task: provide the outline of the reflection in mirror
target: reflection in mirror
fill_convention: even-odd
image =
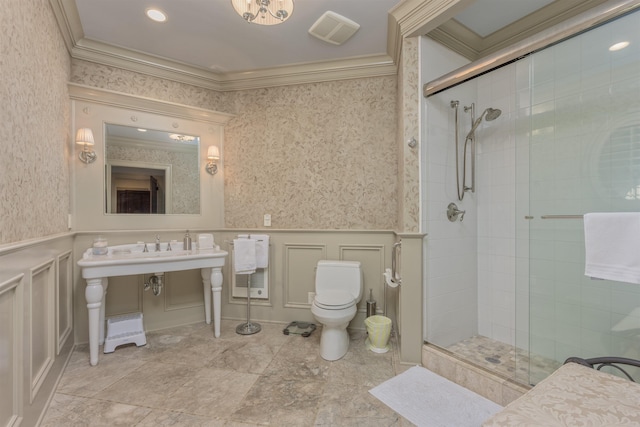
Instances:
[[[106,213],[147,214],[200,214],[199,159],[199,137],[111,124],[105,124],[106,157],[105,186]]]

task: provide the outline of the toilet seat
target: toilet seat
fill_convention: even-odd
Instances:
[[[348,292],[340,290],[328,290],[321,293],[317,293],[314,299],[314,303],[320,308],[331,310],[339,310],[351,307],[356,304],[352,294]]]

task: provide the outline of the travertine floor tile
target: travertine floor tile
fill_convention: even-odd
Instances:
[[[56,393],[53,398],[47,411],[45,418],[41,424],[42,427],[72,426],[129,426],[134,425],[143,419],[150,413],[150,409],[132,405],[87,398],[70,396],[60,393]]]
[[[87,345],[75,348],[42,423],[45,427],[70,426],[153,426],[250,427],[265,426],[391,426],[406,427],[411,425],[371,395],[368,390],[395,375],[398,364],[397,346],[392,338],[393,350],[384,354],[373,353],[365,347],[366,334],[361,331],[351,333],[350,351],[341,360],[330,362],[320,358],[319,350],[321,329],[314,331],[310,337],[282,334],[286,325],[262,323],[262,332],[247,336],[235,334],[235,327],[242,322],[223,320],[221,324],[221,338],[213,338],[213,325],[201,323],[147,333],[147,346],[122,346],[110,354],[101,354],[98,366],[90,366]]]

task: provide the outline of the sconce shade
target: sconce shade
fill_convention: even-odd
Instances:
[[[216,146],[209,146],[207,156],[208,159],[214,160],[218,160],[220,157],[219,148]]]
[[[96,153],[92,150],[87,149],[89,146],[93,146],[95,144],[93,134],[91,128],[81,128],[77,130],[76,137],[76,143],[83,146],[83,149],[78,155],[81,161],[87,164],[91,163],[95,161],[97,157]]]
[[[216,161],[220,159],[219,147],[215,146],[209,146],[208,148],[207,157],[208,161],[205,167],[206,170],[209,174],[214,175],[218,172],[218,167]]]
[[[93,146],[95,144],[93,134],[91,129],[89,128],[81,128],[77,130],[76,137],[76,142],[77,144]]]

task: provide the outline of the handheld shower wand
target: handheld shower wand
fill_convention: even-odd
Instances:
[[[483,113],[473,122],[472,127],[466,137],[468,139],[474,138],[474,133],[475,131],[482,121],[483,117],[487,121],[493,121],[501,115],[501,109],[494,109],[490,107],[485,109]]]

